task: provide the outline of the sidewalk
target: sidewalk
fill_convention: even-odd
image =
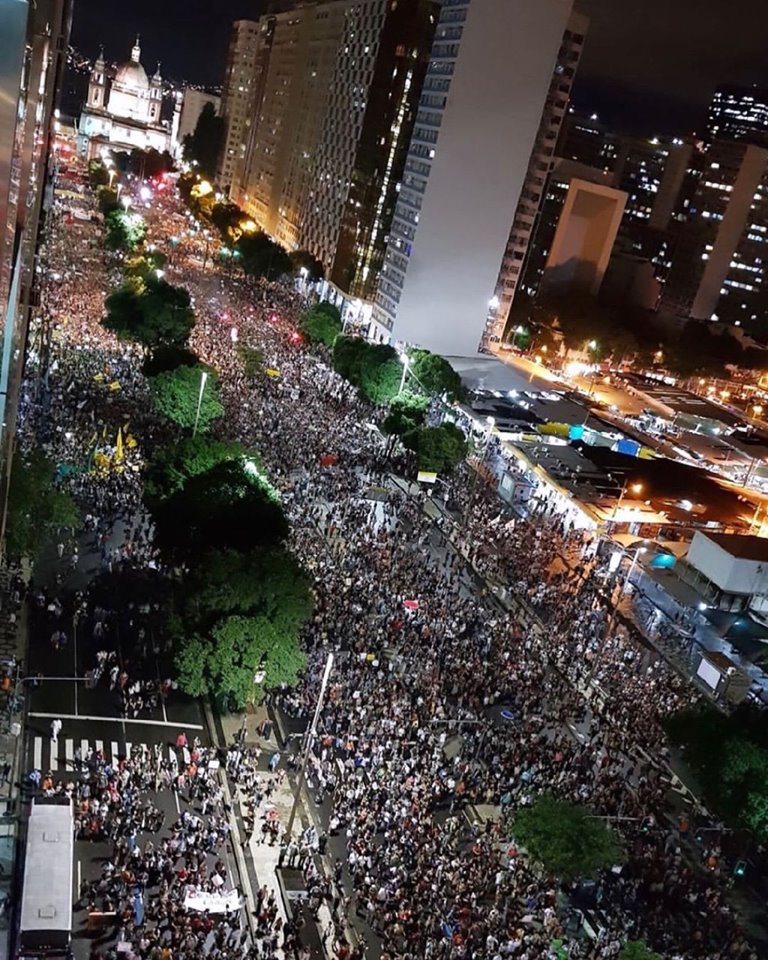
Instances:
[[[220,774],[225,784],[225,794],[231,798],[234,822],[232,840],[243,883],[250,924],[255,927],[256,893],[263,886],[275,894],[279,915],[284,923],[298,915],[292,904],[306,897],[306,886],[303,871],[279,865],[281,843],[262,842],[261,827],[268,811],[276,813],[280,826],[280,837],[285,833],[294,799],[292,778],[286,777],[268,800],[263,801],[257,813],[253,831],[247,843],[245,821],[250,813],[246,797],[239,788],[231,784],[223,768]],[[268,769],[269,758],[276,752],[281,753],[280,767],[286,768],[287,752],[281,743],[278,731],[273,727],[270,739],[266,740],[255,732],[263,720],[271,720],[264,705],[259,705],[245,716],[245,748],[258,748],[262,751],[257,768],[267,780],[271,776]],[[312,960],[324,960],[332,955],[334,924],[327,904],[321,903],[318,925],[307,919],[301,928],[302,941],[310,948]],[[240,737],[243,726],[243,715],[220,715],[213,718],[221,747],[228,747]],[[315,825],[301,799],[292,835],[298,838],[308,826]],[[330,868],[316,853],[315,861],[319,871],[327,876]],[[277,958],[285,958],[282,949],[278,949]]]

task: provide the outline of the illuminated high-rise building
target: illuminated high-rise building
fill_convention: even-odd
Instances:
[[[446,356],[473,356],[498,320],[488,312],[495,299],[500,269],[522,201],[536,203],[523,194],[532,174],[542,179],[535,192],[542,192],[559,127],[548,118],[565,116],[572,76],[563,75],[556,83],[561,51],[584,40],[577,32],[567,38],[573,0],[444,0],[442,6],[372,314],[380,334],[423,346]],[[578,64],[578,49],[570,49],[570,63]],[[535,210],[520,215],[532,224]],[[543,148],[541,159],[531,162],[539,147]]]
[[[768,147],[768,89],[752,86],[722,86],[715,91],[708,111],[707,132],[707,140],[737,140],[754,145]]]

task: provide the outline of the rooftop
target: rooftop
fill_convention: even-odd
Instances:
[[[729,534],[704,532],[705,536],[735,558],[760,562],[768,562],[768,538],[763,538],[753,535]]]

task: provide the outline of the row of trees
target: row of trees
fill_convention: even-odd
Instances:
[[[284,247],[259,228],[243,210],[230,200],[214,190],[210,180],[201,180],[199,172],[192,170],[179,177],[178,185],[181,196],[204,227],[217,233],[222,245],[219,256],[221,260],[242,269],[246,276],[254,280],[263,278],[271,281],[286,276],[296,276],[303,268],[309,281],[315,281],[323,278],[323,265],[307,251],[288,252]]]
[[[750,369],[762,369],[767,364],[764,351],[745,347],[730,334],[713,329],[713,324],[691,320],[675,332],[660,327],[654,314],[637,308],[611,305],[591,297],[570,295],[566,297],[516,298],[510,314],[507,339],[514,339],[515,345],[523,349],[556,349],[561,343],[568,349],[582,349],[586,343],[594,341],[594,359],[610,358],[616,363],[632,358],[642,367],[656,366],[682,377],[698,375],[722,375],[729,365]]]
[[[280,497],[267,479],[259,455],[235,442],[210,438],[207,434],[223,413],[217,374],[189,349],[188,342],[196,320],[188,291],[163,279],[164,255],[146,248],[123,262],[124,282],[106,298],[103,326],[122,340],[138,345],[144,353],[143,370],[148,379],[151,403],[156,412],[176,428],[177,436],[159,447],[144,468],[144,500],[155,526],[155,542],[168,566],[180,572],[171,587],[166,620],[173,640],[179,687],[192,696],[212,695],[223,705],[241,707],[256,696],[260,687],[294,683],[305,662],[298,642],[299,631],[313,609],[309,579],[287,548],[288,524]]]
[[[763,718],[759,712],[746,705],[728,717],[709,705],[677,713],[667,720],[665,726],[670,739],[682,750],[685,761],[695,774],[710,807],[729,825],[749,829],[760,843],[768,842],[768,735]]]
[[[268,481],[258,455],[235,442],[188,436],[157,451],[145,470],[145,502],[156,526],[156,542],[166,560],[185,571],[175,590],[169,617],[180,687],[191,696],[212,695],[222,704],[239,708],[255,698],[261,688],[294,683],[306,662],[299,643],[299,631],[311,614],[313,602],[309,579],[286,546],[288,524],[279,495]]]

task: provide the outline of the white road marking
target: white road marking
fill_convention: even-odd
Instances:
[[[104,745],[103,741],[99,740],[95,740],[95,751],[103,754],[104,750]]]
[[[73,739],[69,738],[65,740],[65,766],[71,768],[74,766],[74,743]]]
[[[57,714],[41,712],[30,712],[29,716],[34,718],[51,719],[58,718],[62,720],[80,720],[113,723],[120,722],[119,718],[103,716]],[[190,723],[140,719],[131,719],[122,721],[127,724],[136,724],[148,726],[172,727],[178,730],[204,730],[203,725]]]
[[[118,756],[118,743],[115,741],[111,741],[111,755],[114,761],[117,762]]]
[[[81,754],[81,760],[84,762],[89,750],[89,741],[86,739],[82,739],[80,744]]]
[[[42,737],[36,736],[34,739],[33,769],[41,770],[42,766]]]
[[[125,748],[126,758],[130,758],[133,744],[130,742],[126,742]]]
[[[49,761],[49,770],[52,772],[58,771],[58,757],[59,743],[51,741],[51,745]]]

